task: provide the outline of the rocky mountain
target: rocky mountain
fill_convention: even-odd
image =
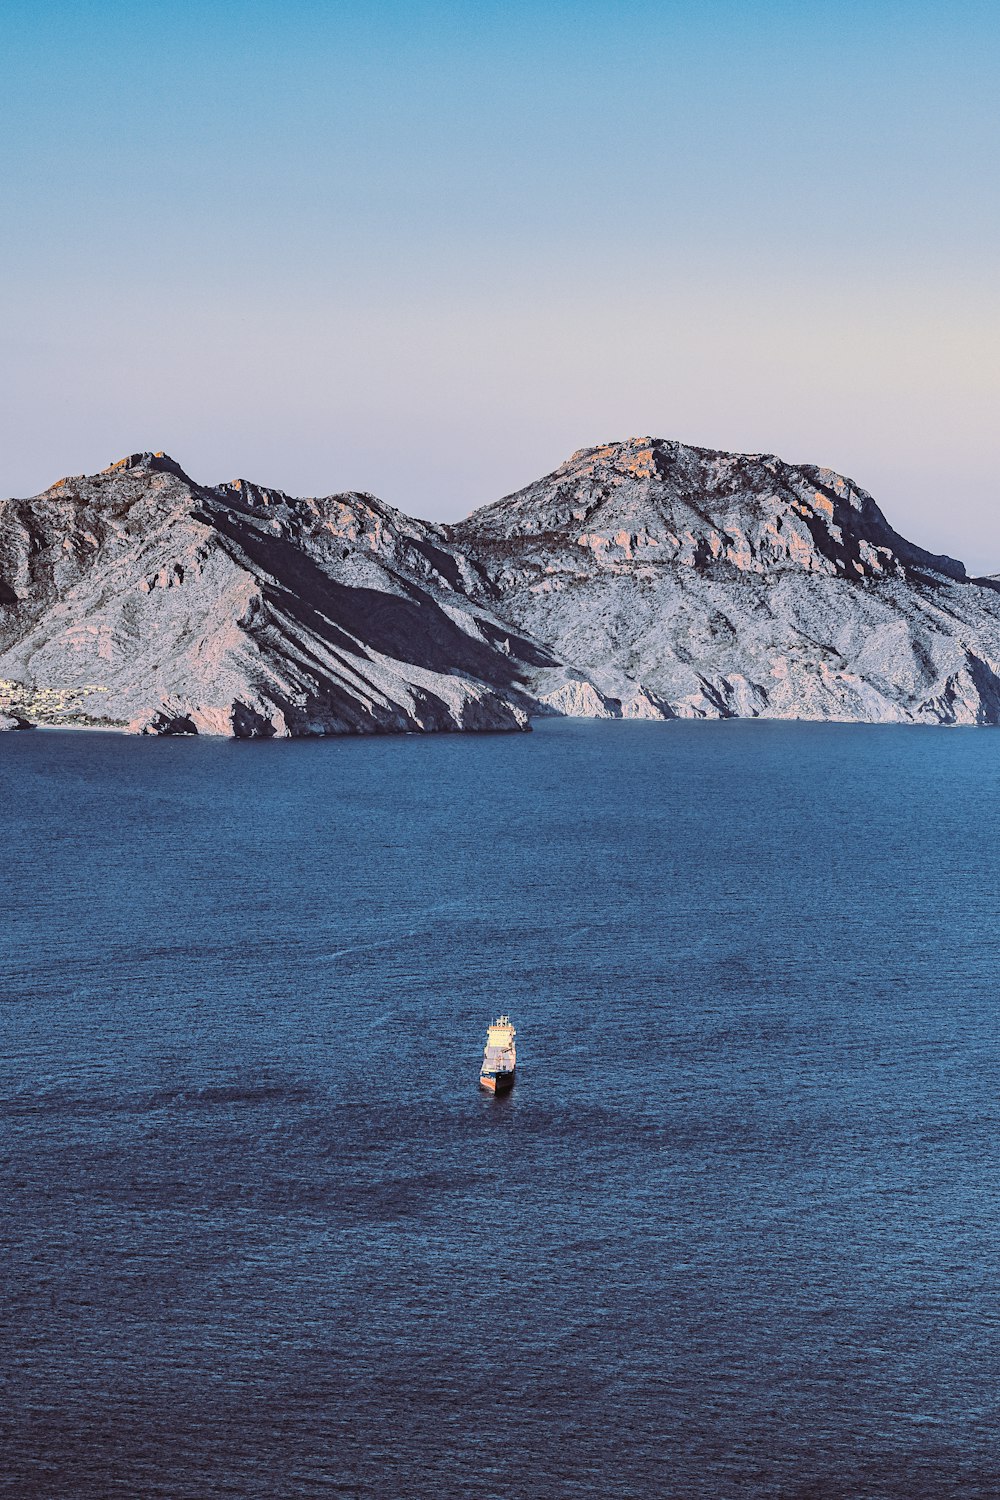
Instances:
[[[581,677],[541,695],[557,711],[644,716],[750,716],[883,722],[994,723],[1000,719],[1000,596],[994,580],[968,580],[961,562],[916,548],[892,529],[870,495],[851,481],[826,469],[788,464],[771,455],[727,454],[649,438],[581,450],[552,474],[448,529],[449,539],[481,568],[487,586],[482,597],[518,629],[544,643]]]
[[[200,732],[250,737],[411,730],[518,730],[537,712],[630,717],[752,716],[947,723],[1000,723],[1000,592],[995,579],[969,580],[961,564],[916,548],[893,530],[867,492],[830,470],[786,464],[772,456],[724,454],[647,437],[580,451],[552,475],[448,528],[415,521],[364,493],[301,500],[242,480],[204,487],[163,454],[135,454],[95,476],[65,479],[33,499],[0,502],[0,727],[36,722],[114,725],[152,733]]]
[[[471,566],[445,543],[438,528],[414,521],[361,493],[303,501],[240,480],[213,488],[198,485],[164,454],[137,454],[93,477],[63,480],[34,499],[0,505],[0,712],[27,721],[112,724],[155,733],[193,732],[251,737],[382,731],[525,728],[533,699],[526,683],[552,659],[472,600],[468,591]]]

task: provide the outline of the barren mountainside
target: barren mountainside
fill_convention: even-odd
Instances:
[[[548,477],[448,528],[416,521],[363,493],[302,500],[243,481],[203,487],[163,454],[135,454],[95,476],[65,479],[33,499],[0,501],[0,723],[97,723],[156,733],[201,732],[244,737],[411,730],[524,729],[532,713],[657,717],[734,715],[941,723],[1000,722],[1000,593],[994,580],[968,580],[961,563],[920,550],[892,529],[869,494],[836,473],[763,455],[730,455],[644,438],[582,450]]]
[[[0,677],[7,685],[7,710],[23,717],[108,722],[139,731],[272,736],[417,729],[512,729],[526,726],[529,700],[520,687],[522,675],[546,660],[463,593],[462,563],[436,531],[360,494],[301,501],[242,481],[210,489],[198,485],[164,454],[131,456],[94,477],[63,480],[35,499],[0,504]]]
[[[831,470],[787,464],[773,456],[720,453],[644,437],[580,451],[551,475],[447,530],[452,542],[476,560],[489,583],[484,597],[519,629],[542,640],[592,684],[556,689],[556,706],[601,711],[594,689],[629,713],[963,723],[996,722],[1000,708],[1000,597],[991,581],[968,581],[962,564],[913,546],[891,528],[869,494]]]

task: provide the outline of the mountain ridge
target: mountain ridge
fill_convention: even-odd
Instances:
[[[643,437],[580,449],[550,474],[450,525],[420,521],[359,490],[305,500],[243,478],[202,486],[166,453],[132,453],[96,475],[64,478],[31,499],[0,501],[0,714],[7,722],[101,723],[148,733],[211,733],[250,737],[427,730],[514,730],[545,712],[647,718],[748,716],[937,723],[1000,723],[1000,592],[995,579],[969,579],[960,561],[919,547],[894,530],[867,490],[829,469]]]

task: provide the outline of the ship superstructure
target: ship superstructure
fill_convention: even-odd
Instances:
[[[516,1062],[515,1029],[507,1015],[502,1015],[489,1025],[479,1081],[481,1087],[493,1093],[502,1093],[510,1090],[514,1083]]]

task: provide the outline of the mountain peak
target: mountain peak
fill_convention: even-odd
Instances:
[[[194,483],[187,474],[175,460],[162,451],[153,452],[146,451],[133,453],[114,462],[101,472],[105,474],[111,474],[136,469],[151,472],[161,472],[171,474],[190,484]]]
[[[960,580],[966,576],[962,563],[917,548],[893,530],[870,494],[853,481],[828,469],[788,463],[771,454],[722,452],[651,437],[636,437],[580,450],[550,475],[479,511],[450,531],[463,544],[478,538],[562,538],[577,557],[581,548],[593,549],[608,566],[632,562],[639,547],[647,564],[687,565],[716,572],[752,572],[774,576],[786,570],[830,574],[852,579],[893,577],[914,569]]]
[[[600,469],[610,469],[640,477],[650,477],[655,473],[657,450],[677,448],[676,443],[646,435],[626,438],[576,450],[556,472],[595,472]]]

